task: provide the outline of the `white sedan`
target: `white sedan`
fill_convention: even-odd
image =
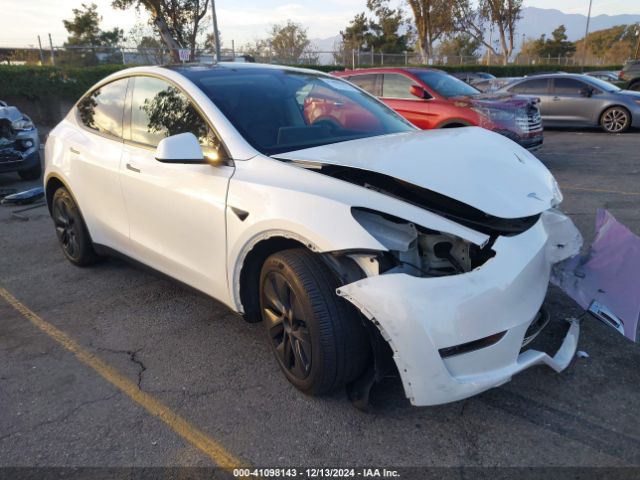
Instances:
[[[557,209],[562,197],[553,176],[532,154],[503,136],[475,127],[427,131],[418,130],[372,96],[342,80],[313,71],[255,64],[223,63],[215,66],[143,67],[116,72],[93,87],[50,134],[46,146],[45,195],[64,254],[73,264],[84,266],[113,251],[148,265],[217,299],[250,321],[263,321],[276,360],[288,380],[304,393],[319,395],[349,384],[352,399],[365,398],[372,383],[384,373],[385,355],[392,356],[410,402],[420,406],[456,401],[500,385],[530,365],[546,364],[559,372],[568,365],[577,347],[579,324],[569,323],[561,348],[552,355],[526,347],[550,318],[543,307],[552,265],[579,252],[582,238],[570,220]]]

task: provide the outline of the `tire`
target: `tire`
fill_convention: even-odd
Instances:
[[[626,108],[619,106],[613,106],[608,108],[601,114],[600,121],[600,125],[603,130],[608,133],[622,133],[628,130],[631,124],[631,114]]]
[[[640,82],[636,82],[631,85],[630,85],[628,89],[634,91],[640,91]]]
[[[67,259],[73,264],[77,266],[87,266],[92,264],[99,260],[99,256],[95,252],[90,236],[81,214],[75,202],[68,191],[64,187],[60,187],[55,191],[52,201],[52,216],[56,230],[57,237],[63,252]]]
[[[32,180],[36,180],[40,178],[42,174],[42,167],[39,161],[38,164],[28,169],[17,171],[22,180],[30,181]]]
[[[260,303],[261,315],[266,328],[269,344],[286,378],[299,390],[310,395],[326,394],[356,379],[364,370],[368,363],[370,349],[366,330],[353,306],[336,294],[339,283],[337,278],[325,264],[312,253],[302,248],[296,248],[273,254],[264,262],[260,277]]]

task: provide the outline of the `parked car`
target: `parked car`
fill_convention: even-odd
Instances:
[[[500,77],[476,82],[473,86],[480,91],[484,93],[491,93],[500,89],[507,85],[513,83],[517,80],[519,80],[524,77]]]
[[[640,60],[633,60],[626,63],[622,69],[619,74],[619,80],[624,83],[623,87],[627,89],[636,91],[640,91]]]
[[[497,78],[495,76],[489,73],[485,72],[452,72],[451,75],[465,82],[474,86],[479,82]]]
[[[573,127],[592,126],[599,126],[605,131],[611,133],[621,133],[632,127],[640,127],[640,93],[621,89],[607,82],[586,75],[574,74],[553,74],[526,78],[502,88],[497,92],[530,95],[540,99],[540,109],[543,121],[546,126],[569,126]]]
[[[480,126],[499,133],[515,141],[526,148],[535,149],[543,143],[543,128],[535,98],[518,98],[512,95],[492,96],[483,96],[479,90],[440,70],[421,68],[379,68],[372,69],[349,70],[342,72],[335,72],[334,75],[344,78],[380,99],[418,127],[424,129],[470,126]]]
[[[117,251],[213,296],[250,321],[263,321],[274,357],[287,379],[305,394],[322,394],[359,379],[351,389],[380,377],[388,343],[408,397],[414,405],[432,405],[461,399],[505,383],[515,374],[535,364],[545,364],[559,372],[569,364],[578,343],[579,323],[570,323],[558,355],[552,356],[527,346],[550,319],[543,306],[552,264],[578,253],[582,239],[571,221],[557,209],[563,197],[551,173],[531,153],[500,135],[476,127],[422,132],[375,98],[341,79],[314,71],[257,64],[222,63],[214,66],[143,67],[117,71],[91,88],[51,132],[46,143],[45,194],[63,253],[70,262],[81,267],[94,263],[100,254]],[[256,361],[248,349],[242,361]]]
[[[34,180],[40,178],[42,171],[39,151],[40,145],[38,131],[29,117],[21,112],[17,107],[8,105],[0,100],[0,173],[17,172],[23,180]]]
[[[619,79],[620,71],[593,71],[591,72],[586,72],[585,74],[592,77],[611,83],[621,88],[625,87],[625,83]]]

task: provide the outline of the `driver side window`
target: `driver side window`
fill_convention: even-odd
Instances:
[[[185,93],[175,86],[159,78],[139,76],[135,77],[131,105],[131,116],[129,140],[142,145],[155,148],[162,139],[166,137],[188,132],[193,133],[198,139],[206,156],[210,156],[214,153],[218,156],[223,149],[219,139]]]

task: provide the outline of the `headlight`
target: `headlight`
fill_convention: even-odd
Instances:
[[[388,250],[385,265],[377,269],[379,273],[402,273],[422,277],[434,277],[466,273],[484,263],[495,254],[488,245],[482,248],[456,236],[431,230],[417,226],[411,222],[382,213],[354,207],[351,212],[355,220]],[[367,275],[371,275],[371,263],[374,257],[370,253],[365,255],[352,255],[351,258],[356,261]]]
[[[511,121],[514,117],[514,112],[512,111],[493,108],[485,108],[479,107],[477,108],[473,108],[473,110],[482,115],[495,122],[507,122]]]
[[[31,130],[35,128],[33,123],[28,117],[24,116],[22,119],[12,122],[12,129],[18,131],[26,131]]]

